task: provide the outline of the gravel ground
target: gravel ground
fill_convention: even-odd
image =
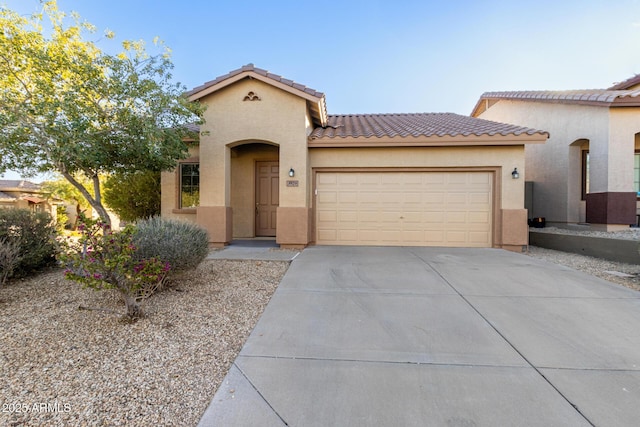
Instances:
[[[617,239],[634,240],[640,240],[640,228],[629,228],[617,231],[601,231],[589,230],[587,226],[573,226],[573,228],[543,227],[545,228],[531,228],[532,231],[544,233],[580,235]]]
[[[94,291],[65,280],[59,271],[46,273],[28,280],[10,283],[0,290],[0,425],[5,426],[89,426],[196,425],[288,267],[288,262],[240,261],[216,261],[204,261],[197,270],[169,283],[166,290],[145,302],[147,317],[134,323],[123,322],[121,317],[124,307],[112,291]]]
[[[532,246],[530,245],[528,255],[530,256],[579,270],[606,280],[632,289],[640,291],[640,265],[636,264],[628,264],[610,261],[592,257]],[[621,277],[611,272],[623,273],[632,277]]]
[[[640,290],[640,265],[620,263],[586,256],[558,251],[549,249],[530,246],[528,255],[573,268],[635,290]],[[574,226],[569,229],[565,228],[549,227],[534,229],[532,231],[547,233],[561,234],[580,235],[615,239],[636,240],[640,241],[640,228],[630,228],[614,232],[596,231],[590,230],[586,227]],[[611,272],[624,273],[633,277],[621,277]]]
[[[203,263],[197,270],[171,282],[165,291],[149,299],[145,305],[147,317],[134,323],[123,322],[120,315],[124,306],[111,291],[95,292],[65,280],[58,270],[0,288],[0,426],[68,425],[105,426],[196,425],[288,267],[289,262],[239,261],[210,260]],[[640,291],[640,265],[624,264],[530,246],[529,256],[568,266]],[[606,271],[626,273],[633,277],[619,277]]]

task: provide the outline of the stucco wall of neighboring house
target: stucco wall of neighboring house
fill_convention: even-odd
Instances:
[[[545,217],[547,222],[572,223],[584,221],[584,209],[581,201],[582,181],[581,142],[575,142],[582,139],[588,140],[590,154],[590,183],[592,192],[611,191],[610,183],[618,182],[621,177],[633,172],[633,156],[623,160],[611,152],[609,128],[611,117],[607,108],[589,106],[500,100],[479,116],[481,118],[546,130],[551,134],[546,144],[526,146],[526,181],[534,181],[533,194],[533,211],[529,216],[536,217]],[[620,162],[620,171],[612,171],[612,162]]]
[[[608,174],[608,183],[609,191],[620,192],[634,192],[634,164],[633,160],[635,148],[637,146],[640,130],[640,108],[613,108],[609,110],[610,112],[610,125],[609,134],[610,148],[609,152],[610,158]],[[624,167],[617,166],[624,165]]]

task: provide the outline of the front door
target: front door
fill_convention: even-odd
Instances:
[[[256,163],[256,220],[255,233],[256,237],[268,236],[269,237],[276,236],[276,211],[279,204],[279,162],[275,161],[260,161]]]

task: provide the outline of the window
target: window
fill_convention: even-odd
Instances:
[[[199,204],[199,163],[181,163],[179,167],[180,181],[180,190],[179,201],[181,209],[196,208]]]
[[[589,150],[583,150],[582,153],[582,200],[586,200],[586,196],[589,192]]]
[[[638,197],[640,198],[640,152],[636,152],[634,155],[634,189],[636,192]]]

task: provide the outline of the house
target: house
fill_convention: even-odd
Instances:
[[[640,193],[640,74],[607,89],[554,91],[487,92],[481,96],[471,115],[473,117],[544,129],[551,134],[545,145],[526,146],[526,159],[527,181],[532,182],[529,193],[532,205],[528,206],[532,217],[544,217],[547,224],[562,226],[578,223],[588,223],[596,229],[611,230],[626,228],[637,222],[638,197]]]
[[[212,246],[222,246],[237,238],[272,237],[282,247],[303,247],[307,245],[372,245],[492,247],[520,250],[528,243],[527,213],[524,207],[524,179],[514,179],[525,174],[524,147],[529,144],[543,144],[549,135],[542,131],[448,113],[328,115],[325,94],[249,64],[188,91],[188,99],[206,104],[205,123],[199,128],[199,141],[190,147],[190,158],[181,161],[176,170],[162,174],[162,216],[193,221],[208,229]]]
[[[59,201],[50,200],[47,195],[43,193],[42,189],[40,184],[34,183],[24,180],[0,180],[0,208],[12,208],[27,209],[33,212],[48,212],[54,219],[56,216],[56,212]]]

